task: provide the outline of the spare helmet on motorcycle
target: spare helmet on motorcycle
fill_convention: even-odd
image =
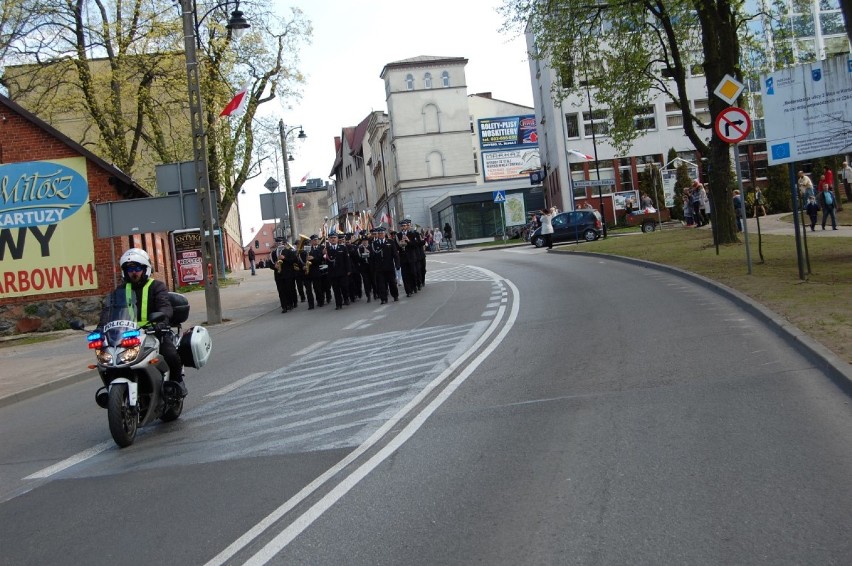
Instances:
[[[150,277],[152,270],[149,254],[145,250],[138,248],[131,248],[122,255],[120,259],[120,265],[122,272],[125,276],[127,275],[126,268],[128,264],[135,263],[144,267],[144,279]]]

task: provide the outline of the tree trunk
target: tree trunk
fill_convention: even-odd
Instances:
[[[739,55],[739,48],[734,15],[731,5],[726,1],[701,0],[695,3],[703,32],[702,36],[703,50],[705,59],[704,68],[709,96],[709,106],[711,117],[714,123],[718,115],[730,106],[713,93],[726,74],[742,79],[742,74],[738,67]],[[716,228],[716,236],[720,245],[738,242],[732,197],[734,178],[732,174],[730,145],[719,138],[714,131],[711,138],[709,147],[710,153],[710,190],[712,197],[712,215]]]

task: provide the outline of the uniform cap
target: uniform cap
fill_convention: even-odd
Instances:
[[[319,239],[319,236],[316,234],[312,234],[309,238],[310,240]]]

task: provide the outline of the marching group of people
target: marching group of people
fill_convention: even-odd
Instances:
[[[406,219],[399,222],[399,231],[389,231],[383,227],[342,234],[334,232],[321,239],[316,233],[295,244],[283,242],[272,254],[275,272],[275,282],[283,314],[297,307],[300,302],[308,302],[308,311],[334,302],[336,311],[363,298],[368,302],[379,300],[383,304],[399,300],[399,283],[401,283],[407,297],[411,297],[425,286],[426,260],[425,252],[426,242],[419,231],[411,229],[411,221]]]

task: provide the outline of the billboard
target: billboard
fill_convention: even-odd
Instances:
[[[536,119],[533,115],[478,119],[483,177],[486,182],[528,178],[530,173],[541,169],[541,164],[538,146]]]
[[[761,90],[764,112],[768,159],[769,165],[774,165],[848,152],[852,146],[852,57],[847,53],[823,61],[791,67],[761,76]]]
[[[94,258],[94,247],[86,159],[82,157],[15,163],[0,165],[0,286],[0,297],[28,296],[96,289],[98,282]]]

